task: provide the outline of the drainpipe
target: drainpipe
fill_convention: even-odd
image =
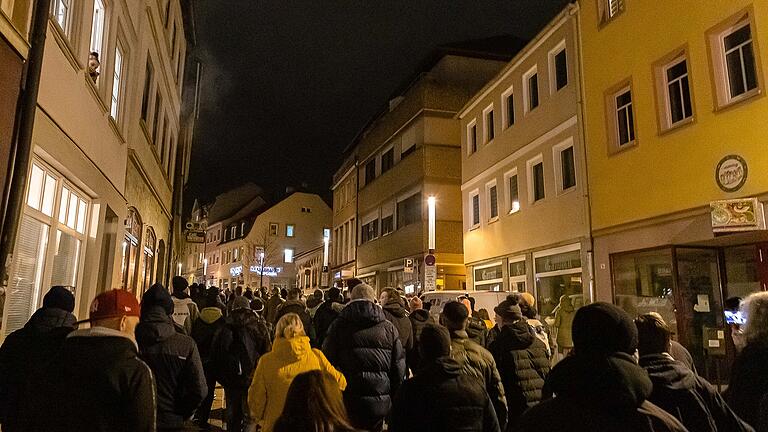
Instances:
[[[14,135],[13,159],[9,168],[10,178],[6,191],[7,200],[2,234],[0,238],[0,283],[3,287],[7,287],[10,267],[13,259],[13,249],[21,220],[28,169],[32,154],[32,136],[36,111],[50,5],[50,0],[38,0],[33,3],[32,27],[30,33],[30,49],[28,55],[21,94],[19,101],[17,122]]]

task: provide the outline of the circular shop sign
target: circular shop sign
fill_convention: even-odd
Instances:
[[[721,189],[726,192],[735,192],[742,188],[746,181],[748,173],[748,167],[746,161],[741,157],[737,155],[728,155],[719,162],[715,171],[716,182]]]

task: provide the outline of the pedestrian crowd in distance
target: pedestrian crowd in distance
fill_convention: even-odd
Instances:
[[[0,348],[0,421],[3,431],[179,431],[208,430],[216,383],[225,389],[227,431],[303,432],[416,431],[547,432],[551,431],[706,432],[768,431],[768,292],[753,293],[740,304],[747,323],[738,329],[739,350],[726,394],[722,394],[696,371],[690,353],[672,339],[672,330],[655,312],[633,318],[613,304],[599,302],[564,310],[554,336],[537,314],[533,295],[514,292],[494,308],[494,321],[485,310],[476,311],[470,295],[445,303],[438,317],[430,313],[430,304],[389,287],[378,295],[372,287],[352,278],[345,289],[318,290],[305,299],[300,289],[225,290],[188,284],[184,278],[174,277],[171,291],[156,283],[138,299],[125,290],[106,291],[93,299],[87,320],[78,321],[73,314],[76,299],[65,287],[52,287],[25,327],[9,335]]]

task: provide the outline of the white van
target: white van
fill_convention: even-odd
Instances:
[[[428,302],[432,304],[430,312],[437,322],[445,304],[450,301],[454,301],[461,297],[466,296],[471,297],[475,299],[475,311],[482,309],[486,309],[492,322],[495,317],[494,308],[499,304],[506,299],[510,292],[498,291],[472,291],[447,290],[443,291],[432,291],[422,294],[421,298],[424,304]]]

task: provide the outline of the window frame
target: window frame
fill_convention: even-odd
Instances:
[[[547,195],[546,190],[546,172],[542,153],[539,154],[531,158],[526,161],[528,199],[529,205],[533,205],[546,199]],[[538,164],[542,164],[542,181],[543,183],[542,188],[544,193],[542,197],[537,199],[535,191],[535,177],[533,169]]]
[[[394,144],[384,148],[380,153],[380,169],[381,175],[390,170],[394,168],[395,164]],[[385,169],[384,161],[385,159],[385,155],[390,154],[391,152],[391,165]]]
[[[52,20],[63,33],[65,35],[69,38],[72,27],[73,14],[74,0],[52,0],[50,6],[51,8],[50,13]],[[67,5],[64,18],[64,23],[59,22],[59,9],[61,4],[65,4]]]
[[[483,123],[483,143],[488,144],[492,142],[495,137],[495,133],[494,104],[492,103],[484,109],[482,113]]]
[[[480,193],[478,188],[468,193],[469,200],[468,201],[468,211],[469,231],[477,229],[481,226],[482,214],[482,204],[480,200]],[[477,216],[477,220],[475,220],[475,211],[474,200],[477,199],[477,209],[478,207]]]
[[[126,67],[127,57],[126,51],[119,38],[115,45],[112,67],[112,86],[110,96],[110,116],[117,124],[121,124],[122,118],[123,104],[121,99],[124,94],[125,82],[125,73],[128,68]]]
[[[654,78],[658,132],[660,135],[692,123],[696,122],[696,106],[693,88],[693,80],[687,44],[672,51],[668,54],[653,63],[653,74]],[[688,94],[691,104],[691,111],[689,116],[673,123],[672,119],[671,102],[667,73],[668,69],[680,63],[681,61],[685,61],[687,70],[686,75],[688,79]]]
[[[517,213],[520,211],[522,202],[520,198],[520,179],[517,167],[513,167],[513,168],[504,173],[504,180],[506,192],[505,197],[507,214],[509,215]],[[514,206],[514,200],[512,200],[510,182],[511,177],[516,177],[516,187],[517,203],[517,207]]]
[[[286,264],[294,263],[295,259],[295,249],[293,248],[284,248],[283,253],[283,262]]]
[[[640,134],[637,126],[638,122],[636,103],[634,99],[634,89],[632,76],[620,81],[604,91],[604,100],[606,128],[608,148],[608,154],[613,155],[637,147],[640,141]],[[616,105],[616,97],[626,91],[628,88],[632,99],[631,108],[633,119],[633,124],[634,140],[628,142],[622,145],[619,144],[618,117],[617,113],[619,108]]]
[[[477,127],[477,119],[475,118],[468,123],[466,127],[467,149],[467,155],[470,156],[478,152]]]
[[[549,94],[553,95],[569,86],[571,82],[569,70],[569,58],[567,50],[566,40],[562,39],[559,43],[552,48],[548,53],[549,90]],[[556,58],[560,53],[564,53],[566,60],[565,68],[566,76],[566,82],[563,87],[557,88],[557,69]]]
[[[514,126],[516,118],[515,114],[514,91],[514,84],[512,84],[503,92],[501,96],[502,116],[502,132]],[[512,113],[513,115],[510,122],[509,110],[510,106],[509,101],[510,96],[512,99]]]
[[[91,24],[91,29],[89,41],[89,53],[93,51],[99,53],[100,61],[104,61],[102,54],[104,50],[106,30],[107,23],[106,22],[106,18],[107,12],[104,0],[93,0],[93,6]],[[97,22],[96,18],[97,4],[101,5],[102,16],[97,30]],[[94,44],[94,37],[96,34],[98,41],[98,48]]]
[[[377,177],[377,158],[373,157],[363,165],[365,187],[374,182]],[[369,180],[369,166],[372,166],[372,175]]]
[[[486,183],[485,187],[486,203],[486,217],[489,224],[498,221],[500,216],[499,205],[499,201],[497,181],[498,180],[494,179]],[[496,208],[495,210],[496,214],[494,217],[493,212],[491,194],[491,189],[495,189],[496,199]]]
[[[537,109],[541,104],[541,98],[538,71],[538,65],[534,64],[531,68],[522,75],[522,84],[524,104],[524,115],[528,115]],[[530,80],[534,76],[536,76],[536,85],[537,105],[532,108],[532,102],[530,88],[529,84]]]
[[[597,2],[598,25],[599,29],[611,22],[621,15],[626,9],[626,0],[596,0]],[[618,4],[616,13],[611,13],[612,5],[614,1]]]
[[[565,194],[576,189],[579,183],[578,179],[577,162],[577,156],[573,137],[569,137],[560,143],[553,146],[553,165],[555,168],[556,194],[559,195]],[[566,189],[564,186],[562,153],[569,148],[573,150],[573,162],[574,184]]]
[[[279,223],[276,223],[270,222],[268,226],[268,233],[270,237],[277,237],[279,234]]]
[[[295,237],[295,224],[286,224],[285,227],[285,235],[287,238],[291,238]]]

